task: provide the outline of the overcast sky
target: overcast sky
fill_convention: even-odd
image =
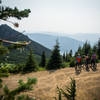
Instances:
[[[20,25],[20,26],[17,30],[21,31],[32,32],[56,32],[73,33],[80,33],[78,32],[87,33],[100,33],[100,0],[3,0],[4,5],[7,5],[11,7],[17,6],[20,9],[28,8],[31,9],[31,13],[29,17],[22,20],[23,21],[18,21]],[[12,27],[14,26],[12,25],[11,25]]]

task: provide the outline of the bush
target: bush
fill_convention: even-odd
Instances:
[[[8,73],[8,68],[3,66],[1,67],[0,68],[0,73]]]
[[[18,96],[17,99],[18,100],[35,100],[35,99],[30,97],[27,95],[20,95],[22,96]]]
[[[45,71],[46,69],[42,67],[38,67],[38,71]]]
[[[62,68],[70,67],[69,63],[67,62],[63,62],[62,66],[64,67]]]
[[[25,65],[26,64],[20,64],[16,65],[13,69],[14,70],[10,70],[10,73],[18,73],[22,72]]]
[[[76,60],[72,59],[69,64],[70,66],[71,67],[75,67],[75,61]]]
[[[8,77],[9,76],[9,72],[7,68],[5,67],[0,67],[0,77]]]
[[[19,83],[18,87],[13,90],[9,90],[8,86],[6,84],[3,88],[3,94],[0,94],[0,100],[16,100],[16,95],[17,95],[26,90],[32,90],[32,85],[35,84],[36,84],[37,80],[36,78],[28,78],[26,83],[25,83],[21,80],[19,80],[18,84]],[[17,100],[35,100],[33,99],[28,96],[19,96],[18,95]],[[1,81],[1,83],[2,83],[2,82]]]
[[[4,73],[8,72],[9,73],[18,73],[22,72],[25,65],[26,64],[16,64],[18,65],[13,64],[9,64],[5,63],[7,64],[1,64],[0,70]]]
[[[68,100],[75,100],[76,92],[76,82],[73,78],[72,80],[71,78],[70,87],[66,86],[66,89],[64,90],[61,88],[57,87],[58,92],[58,100],[62,100],[62,96],[63,96]],[[57,98],[55,98],[56,100],[57,100]]]

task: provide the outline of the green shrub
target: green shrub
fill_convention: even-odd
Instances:
[[[69,67],[74,67],[75,65],[75,61],[76,60],[72,59],[69,64],[71,66]]]
[[[45,71],[46,69],[42,67],[38,67],[38,71]]]
[[[8,73],[0,73],[0,77],[7,77],[11,74]]]
[[[18,73],[22,72],[25,65],[26,64],[18,64],[15,66],[10,70],[8,71],[11,73]]]
[[[8,68],[6,67],[2,67],[4,66],[0,67],[0,73],[8,73]]]
[[[26,90],[32,90],[32,85],[35,84],[36,84],[37,80],[36,78],[28,78],[26,83],[25,83],[21,80],[19,80],[19,84],[18,87],[13,90],[9,90],[8,86],[6,84],[3,88],[3,93],[5,94],[0,94],[0,100],[16,100],[16,94],[17,95]],[[17,97],[17,100],[35,100],[33,99],[28,96],[19,96],[21,97]],[[1,81],[1,83],[2,83],[2,82]]]
[[[70,67],[69,62],[63,62],[63,68]]]
[[[8,68],[4,67],[0,67],[0,77],[8,77],[9,75],[9,73]]]
[[[20,95],[22,96],[18,96],[17,99],[18,100],[35,100],[35,99],[30,97],[27,95]]]
[[[58,100],[63,100],[62,97],[63,96],[68,100],[75,100],[76,92],[76,82],[73,78],[72,80],[71,78],[70,87],[66,86],[66,89],[64,90],[61,88],[57,87],[58,93]],[[57,98],[54,99],[57,100]]]
[[[2,88],[2,80],[0,78],[0,88]]]
[[[1,64],[0,71],[1,72],[2,71],[4,73],[8,72],[9,73],[18,73],[22,72],[25,65],[26,64],[16,64],[18,65],[13,64],[9,64],[5,63],[7,64]]]

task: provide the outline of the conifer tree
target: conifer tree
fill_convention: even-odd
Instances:
[[[84,51],[82,51],[84,55],[91,54],[91,46],[86,40],[85,45],[84,43],[82,50]]]
[[[53,51],[52,50],[52,54],[47,66],[47,69],[51,70],[52,69],[58,69],[62,67],[62,59],[60,53],[58,39],[56,42],[56,46],[55,44]]]
[[[63,61],[66,61],[66,55],[64,51],[63,56]]]
[[[97,51],[98,57],[100,60],[100,38],[99,38],[97,46]]]
[[[72,48],[69,52],[69,56],[72,57]]]
[[[97,53],[97,45],[94,45],[92,49],[93,52]]]
[[[0,5],[1,3],[0,10],[0,19],[6,21],[10,22],[11,23],[17,27],[18,27],[18,23],[13,23],[15,22],[8,21],[8,18],[13,17],[18,19],[19,20],[20,20],[25,17],[28,17],[30,12],[30,9],[25,9],[21,11],[16,7],[15,8],[11,8],[7,6],[3,6],[2,4],[2,0],[0,0]]]
[[[70,62],[70,57],[68,53],[66,51],[66,59],[65,57],[66,61],[66,62]]]
[[[81,56],[82,54],[82,49],[80,45],[77,51]]]
[[[42,53],[40,65],[41,67],[45,67],[46,65],[46,60],[45,51],[42,52]]]
[[[3,6],[2,4],[2,0],[0,0],[0,20],[2,20],[8,22],[12,24],[16,27],[19,27],[19,24],[15,22],[9,21],[7,20],[12,17],[17,19],[20,20],[23,18],[28,17],[30,12],[30,9],[25,9],[20,11],[17,7],[13,8],[11,8],[7,6]],[[24,46],[30,43],[31,42],[22,42],[24,43],[10,41],[2,39],[0,39],[0,42],[4,42],[9,43],[14,45],[14,47]],[[12,48],[8,48],[4,46],[2,45],[0,45],[0,54],[4,53],[3,54],[5,53],[6,55],[7,51],[6,53],[7,49],[9,49],[8,50]],[[4,49],[4,51],[1,50]]]
[[[25,73],[35,71],[37,71],[37,66],[36,62],[32,53],[32,50],[30,50],[30,54],[29,55],[26,63],[23,69],[24,74]]]

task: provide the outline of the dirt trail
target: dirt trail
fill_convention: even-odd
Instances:
[[[76,100],[93,100],[95,99],[100,100],[100,64],[98,64],[97,71],[95,71],[95,72],[90,69],[91,70],[89,72],[84,71],[86,70],[82,70],[82,72],[78,75],[75,74],[74,68],[66,68],[54,71],[48,72],[49,71],[44,71],[32,73],[27,74],[23,75],[18,74],[16,75],[12,75],[7,78],[3,78],[3,83],[9,85],[7,86],[11,89],[16,88],[18,84],[17,83],[19,79],[24,79],[22,80],[26,81],[27,77],[31,77],[34,78],[34,77],[38,79],[38,83],[34,86],[34,90],[26,92],[25,93],[32,97],[33,96],[34,96],[38,99],[36,100],[54,100],[53,96],[54,97],[57,96],[57,91],[56,87],[58,86],[64,88],[66,84],[68,85],[70,81],[70,77],[74,78],[75,79],[77,84],[76,83],[77,87],[77,93]]]

